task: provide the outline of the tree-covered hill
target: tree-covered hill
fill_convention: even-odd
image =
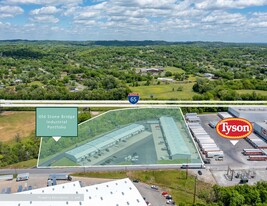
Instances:
[[[125,99],[127,95],[134,87],[167,84],[175,85],[188,83],[195,84],[191,89],[191,95],[187,99],[229,99],[224,93],[233,93],[233,99],[243,99],[242,95],[234,90],[254,90],[267,91],[266,85],[267,69],[267,44],[240,44],[216,42],[175,42],[153,41],[86,41],[82,42],[70,41],[40,41],[11,40],[7,41],[0,41],[0,99],[104,99]],[[164,72],[156,73],[142,73],[139,68],[163,68]],[[267,99],[266,95],[256,93],[252,95],[251,91],[249,99]],[[173,79],[173,82],[162,82],[158,78],[167,77]],[[179,99],[179,93],[172,95],[175,99]],[[212,75],[212,80],[204,75]],[[166,70],[170,67],[172,68],[171,72]],[[200,93],[193,97],[194,92]],[[178,90],[183,91],[183,85]]]

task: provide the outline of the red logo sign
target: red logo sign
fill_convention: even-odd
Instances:
[[[252,125],[248,120],[240,118],[228,118],[221,120],[216,126],[216,130],[219,135],[225,138],[230,139],[241,139],[246,137],[252,133],[253,129]]]

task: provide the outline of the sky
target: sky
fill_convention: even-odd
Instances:
[[[0,0],[0,40],[15,39],[42,40],[73,40],[77,41],[86,40],[154,40],[177,41],[212,41],[235,42],[267,42],[267,0],[157,0]]]

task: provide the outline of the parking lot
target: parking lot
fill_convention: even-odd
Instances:
[[[30,174],[29,180],[25,181],[16,182],[16,178],[10,181],[0,181],[0,192],[1,192],[3,188],[7,188],[10,187],[11,189],[11,193],[16,193],[18,189],[19,185],[21,185],[23,189],[23,190],[29,187],[27,186],[32,186],[32,189],[36,189],[44,187],[47,187],[47,181],[48,175]],[[161,194],[162,191],[160,189],[156,190],[151,188],[151,185],[146,184],[141,182],[137,183],[134,183],[137,188],[142,196],[144,197],[146,201],[150,202],[152,206],[162,206],[166,205],[166,199]],[[80,181],[82,186],[86,186],[112,181],[112,179],[94,178],[77,177],[73,177],[72,181]],[[57,184],[62,184],[67,182],[69,181],[57,181]]]
[[[259,181],[263,180],[267,181],[267,163],[264,161],[248,161],[246,156],[242,154],[243,149],[252,149],[253,147],[244,139],[239,140],[235,145],[229,140],[221,137],[217,134],[216,129],[209,126],[209,121],[220,121],[221,119],[215,114],[206,114],[202,115],[199,115],[201,122],[200,122],[205,131],[210,135],[220,149],[224,151],[224,156],[223,161],[217,161],[213,158],[211,158],[211,163],[206,165],[206,170],[210,170],[210,171],[218,185],[229,186],[239,184],[240,180],[240,177],[236,178],[238,173],[242,174],[249,173],[255,173],[255,177],[248,179],[248,184],[253,184]],[[233,180],[231,180],[226,176],[228,168],[234,170]]]
[[[244,139],[239,140],[235,146],[230,140],[223,138],[217,134],[216,129],[212,128],[208,125],[210,121],[217,121],[222,120],[216,115],[218,114],[207,114],[203,115],[199,115],[201,122],[201,124],[204,129],[211,137],[215,142],[220,149],[224,151],[224,157],[223,161],[216,161],[213,159],[211,159],[211,164],[206,166],[213,168],[211,169],[217,169],[219,165],[221,169],[222,167],[227,168],[228,166],[236,168],[244,168],[244,169],[248,168],[259,167],[266,168],[267,165],[266,162],[256,161],[248,161],[246,155],[245,157],[242,153],[243,149],[252,149],[253,147]]]

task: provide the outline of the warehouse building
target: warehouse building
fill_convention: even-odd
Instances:
[[[254,125],[254,132],[256,133],[267,141],[267,120],[263,122],[255,122]]]
[[[262,106],[264,107],[229,107],[227,111],[235,117],[242,118],[246,119],[251,122],[260,122],[266,120],[267,120],[267,107]]]
[[[191,158],[191,154],[184,140],[180,131],[177,126],[177,125],[172,117],[162,116],[164,117],[160,117],[160,124],[167,146],[169,154],[171,159],[187,159]]]
[[[262,139],[254,133],[252,133],[246,138],[249,143],[255,148],[263,149],[267,149],[267,143]]]
[[[232,118],[233,116],[227,112],[218,112],[218,115],[221,119]]]
[[[28,201],[20,201],[13,197],[12,201],[6,201],[0,200],[0,205],[11,206],[72,206],[137,206],[147,206],[145,201],[133,183],[127,178],[126,179],[122,179],[108,182],[85,187],[81,187],[81,185],[79,181],[57,185],[23,192],[20,192],[18,196],[25,195],[39,195],[36,197],[32,197],[32,199]],[[60,195],[60,200],[54,201],[55,196],[52,195]],[[83,196],[83,198],[79,199],[78,196]],[[61,200],[66,198],[69,198],[69,200]]]
[[[102,151],[107,149],[112,146],[131,137],[140,133],[146,129],[143,125],[136,124],[132,124],[125,127],[119,129],[100,137],[89,142],[85,144],[75,148],[65,153],[66,157],[67,157],[76,162],[80,162],[84,160],[88,157],[90,157]]]

